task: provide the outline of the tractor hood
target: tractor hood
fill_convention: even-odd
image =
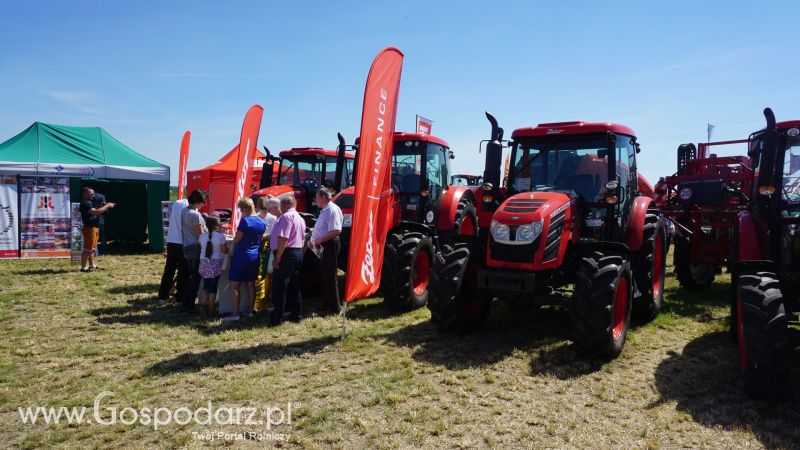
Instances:
[[[258,197],[270,195],[276,197],[287,194],[291,194],[294,193],[294,189],[290,186],[284,185],[277,185],[268,187],[255,191],[251,195],[251,197]]]
[[[538,221],[550,216],[567,208],[572,200],[568,195],[556,192],[527,192],[517,194],[507,199],[500,207],[492,218],[502,224],[511,225],[519,225]]]

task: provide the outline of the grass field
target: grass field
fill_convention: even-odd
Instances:
[[[771,405],[746,400],[739,377],[735,350],[726,333],[728,279],[722,275],[710,290],[700,293],[682,292],[670,277],[665,310],[653,323],[634,328],[622,356],[607,364],[582,358],[569,341],[569,320],[565,310],[495,304],[486,330],[463,338],[439,334],[430,322],[426,308],[396,316],[373,298],[350,307],[347,339],[340,341],[340,322],[335,318],[315,318],[277,328],[268,328],[260,317],[227,328],[217,321],[179,315],[169,305],[157,305],[156,292],[163,261],[159,254],[102,257],[103,270],[81,275],[64,260],[0,261],[0,320],[3,332],[0,360],[0,445],[30,448],[46,446],[119,448],[227,446],[234,443],[254,446],[379,448],[484,447],[633,448],[715,447],[722,448],[797,447],[800,443],[800,409],[795,402]],[[263,431],[264,426],[168,425],[156,431],[149,425],[21,424],[19,406],[91,406],[103,390],[115,394],[103,400],[104,407],[201,407],[212,401],[215,406],[257,407],[293,405],[293,421],[271,430],[291,434],[289,444],[248,439],[242,442],[197,440],[192,431]]]

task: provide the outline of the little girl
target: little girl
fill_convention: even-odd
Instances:
[[[219,231],[220,225],[219,217],[210,215],[205,218],[206,227],[208,232],[201,235],[199,239],[201,247],[201,251],[199,272],[203,279],[203,288],[206,293],[206,298],[207,312],[209,316],[213,315],[217,292],[219,278],[222,270],[223,258],[223,252],[227,253],[227,249],[225,235]]]

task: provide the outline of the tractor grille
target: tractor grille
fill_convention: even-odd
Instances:
[[[545,203],[545,200],[533,199],[514,199],[508,201],[504,208],[505,211],[512,213],[527,213],[536,211],[540,207]]]
[[[566,210],[564,210],[552,218],[551,218],[545,246],[543,261],[547,261],[557,258],[559,246],[566,214]]]
[[[496,242],[491,236],[489,244],[492,259],[500,261],[524,263],[534,262],[536,249],[540,242],[541,236],[535,239],[532,243],[524,245],[510,245]]]
[[[338,197],[334,203],[342,209],[352,209],[354,205],[354,196],[349,194],[343,194]]]

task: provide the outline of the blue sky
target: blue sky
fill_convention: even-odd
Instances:
[[[180,140],[184,129],[193,131],[189,169],[202,168],[236,145],[245,111],[256,102],[265,108],[259,143],[274,150],[302,146],[334,147],[339,130],[351,142],[358,132],[365,79],[372,59],[383,46],[397,45],[405,54],[397,130],[413,130],[415,113],[434,119],[433,132],[447,140],[456,152],[455,171],[482,173],[483,155],[478,154],[478,142],[489,134],[483,111],[492,111],[507,131],[542,122],[573,120],[621,122],[635,129],[642,144],[639,169],[652,181],[675,170],[675,151],[679,143],[704,141],[707,121],[716,125],[715,139],[740,139],[763,125],[762,108],[771,105],[780,119],[800,118],[799,2],[771,2],[768,10],[758,2],[643,2],[371,2],[120,2],[106,1],[1,2],[0,11],[0,141],[8,139],[35,121],[102,127],[139,152],[171,166],[175,183]]]

